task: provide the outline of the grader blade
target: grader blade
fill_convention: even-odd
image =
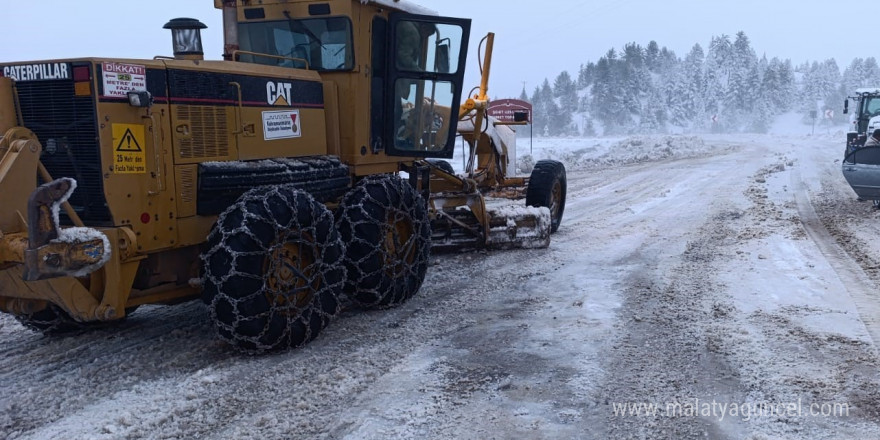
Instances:
[[[431,228],[432,232],[431,247],[432,252],[438,253],[481,248],[485,246],[485,233],[483,227],[478,219],[470,209],[463,208],[452,210],[441,210],[437,212],[437,217],[432,221]]]
[[[493,201],[494,206],[487,207],[485,198],[478,193],[470,194],[433,194],[431,200],[433,208],[431,252],[443,252],[479,248],[502,249],[525,248],[540,248],[549,246],[552,223],[549,209],[545,207],[538,207],[515,205],[497,205],[497,200]]]
[[[550,243],[551,225],[549,208],[544,207],[509,206],[508,207],[492,208],[488,209],[489,230],[486,242],[487,247],[494,249],[529,248],[541,248],[548,247]]]

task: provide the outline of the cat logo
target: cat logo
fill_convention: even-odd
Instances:
[[[292,101],[291,94],[292,84],[283,82],[268,82],[266,86],[267,92],[267,103],[274,106],[290,106]]]

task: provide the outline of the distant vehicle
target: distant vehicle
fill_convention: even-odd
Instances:
[[[880,128],[880,87],[874,88],[860,88],[855,91],[855,95],[847,98],[844,102],[844,114],[848,113],[850,100],[854,101],[856,105],[853,131],[848,132],[844,159],[842,166],[842,173],[859,198],[872,201],[875,207],[880,207],[880,146],[865,146],[868,137],[875,129]]]

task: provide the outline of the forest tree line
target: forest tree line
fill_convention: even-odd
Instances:
[[[843,100],[859,87],[880,86],[880,67],[874,57],[857,58],[841,73],[835,58],[793,66],[789,59],[758,57],[745,33],[740,31],[732,40],[727,34],[712,38],[707,50],[697,43],[683,58],[652,40],[644,47],[634,43],[626,44],[622,50],[611,49],[597,61],[581,65],[576,77],[563,70],[552,83],[547,79],[528,96],[524,88],[520,98],[533,104],[533,128],[535,136],[622,135],[641,133],[666,133],[671,130],[692,133],[719,132],[741,132],[766,133],[777,115],[794,111],[802,115],[805,123],[838,124],[845,122],[848,116],[842,114]],[[832,119],[826,118],[825,110],[834,110]],[[528,130],[520,130],[521,134],[528,135]]]

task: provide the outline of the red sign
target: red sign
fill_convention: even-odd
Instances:
[[[489,116],[493,117],[503,122],[532,122],[532,105],[525,101],[513,99],[503,99],[499,100],[491,101],[487,110]]]

